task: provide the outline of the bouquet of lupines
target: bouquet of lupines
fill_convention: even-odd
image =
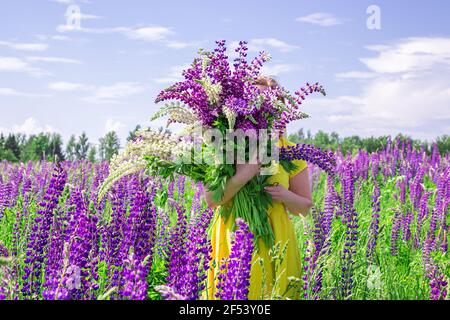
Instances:
[[[246,138],[244,143],[227,138],[230,132],[239,131],[256,139],[259,147],[263,144],[258,132],[270,132],[264,146],[273,155],[278,154],[279,163],[288,172],[296,168],[291,160],[300,159],[315,163],[330,174],[334,173],[334,164],[333,155],[311,146],[303,145],[278,149],[274,148],[280,133],[289,122],[307,117],[299,108],[306,96],[316,92],[325,93],[320,84],[307,85],[291,95],[287,90],[279,86],[261,89],[257,84],[261,68],[270,58],[266,52],[262,52],[248,63],[246,42],[241,41],[236,51],[237,57],[231,65],[226,54],[225,41],[217,41],[217,47],[211,52],[200,50],[190,67],[182,72],[184,80],[176,83],[159,93],[156,99],[156,103],[167,101],[166,105],[153,116],[153,120],[164,116],[168,117],[168,125],[172,123],[181,123],[186,125],[186,129],[177,135],[162,131],[155,132],[148,129],[137,133],[135,140],[129,143],[124,153],[117,156],[112,162],[110,176],[105,182],[99,194],[101,198],[113,183],[123,176],[146,168],[149,175],[172,179],[175,174],[185,175],[196,181],[202,181],[213,194],[213,201],[220,202],[228,179],[233,176],[238,162],[234,157],[235,153],[242,155],[240,161],[245,162],[252,158],[250,142]],[[272,245],[274,239],[273,232],[268,219],[268,210],[272,200],[270,196],[263,188],[268,185],[268,174],[261,174],[256,176],[245,185],[228,204],[220,206],[219,213],[226,219],[231,217],[244,219],[248,223],[255,240],[262,238],[267,245]],[[273,160],[263,163],[263,167],[277,167]],[[228,160],[231,149],[232,161]]]

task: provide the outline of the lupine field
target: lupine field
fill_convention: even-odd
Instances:
[[[0,162],[0,299],[204,299],[210,248],[208,232],[213,213],[205,204],[202,197],[204,187],[181,177],[172,182],[148,177],[144,172],[122,178],[101,201],[97,202],[99,186],[108,175],[108,163],[74,162],[59,163],[35,162],[16,164]],[[315,208],[306,218],[292,216],[301,250],[303,275],[296,280],[302,299],[448,299],[450,268],[448,245],[450,218],[448,207],[450,199],[450,155],[439,155],[436,145],[431,150],[413,149],[411,143],[393,139],[381,150],[370,154],[361,150],[357,154],[345,156],[337,152],[337,175],[330,179],[316,167],[309,166]],[[243,263],[221,276],[218,299],[245,298],[245,289],[238,280],[249,276],[249,264]],[[243,222],[239,222],[233,245],[231,259],[243,259],[252,246],[251,235]],[[284,298],[275,292],[270,298],[280,299]]]

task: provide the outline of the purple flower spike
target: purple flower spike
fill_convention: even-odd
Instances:
[[[334,156],[332,152],[321,151],[321,149],[311,145],[305,144],[298,144],[294,146],[282,147],[280,149],[280,160],[286,160],[290,161],[295,160],[305,160],[306,162],[313,163],[332,176],[336,173],[336,165]]]
[[[216,297],[222,300],[247,300],[249,291],[251,263],[254,246],[253,239],[253,235],[250,231],[248,225],[241,219],[236,219],[237,229],[233,237],[230,257],[221,264],[221,272],[217,286]]]

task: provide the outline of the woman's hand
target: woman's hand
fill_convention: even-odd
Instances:
[[[261,165],[258,160],[258,156],[256,152],[251,156],[249,163],[243,164],[236,164],[236,171],[235,176],[238,181],[244,184],[244,185],[260,172]]]
[[[271,186],[265,187],[265,191],[269,193],[274,201],[280,202],[284,203],[289,201],[287,200],[290,199],[293,193],[281,185],[274,185],[276,186]]]
[[[304,215],[308,214],[309,210],[313,206],[310,187],[309,184],[309,179],[308,170],[304,170],[293,177],[289,179],[289,190],[280,185],[266,187],[265,190],[272,196],[273,200],[279,202],[283,203],[290,213],[297,215]]]
[[[233,198],[236,193],[249,181],[260,171],[260,165],[258,162],[256,156],[247,164],[236,164],[236,170],[235,175],[229,178],[225,187],[223,195],[221,201],[217,202],[213,201],[211,192],[205,192],[205,199],[209,207],[213,208],[226,203]]]

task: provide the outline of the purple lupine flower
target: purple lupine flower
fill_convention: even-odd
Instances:
[[[132,189],[134,194],[131,200],[131,207],[127,222],[123,229],[123,239],[119,253],[119,256],[124,258],[127,261],[126,266],[121,272],[119,284],[121,289],[119,293],[122,297],[126,297],[132,299],[146,299],[147,286],[146,277],[150,270],[153,254],[153,248],[155,237],[156,215],[156,208],[149,203],[152,195],[144,190],[143,183],[138,176],[132,176]]]
[[[207,229],[211,221],[213,214],[213,210],[209,209],[205,209],[202,214],[196,216],[190,221],[186,241],[186,252],[183,258],[183,267],[181,271],[183,275],[183,279],[181,285],[177,285],[179,289],[178,293],[184,296],[189,300],[194,300],[198,299],[201,291],[205,289],[206,272],[209,267],[209,263],[211,259],[210,252],[212,250],[210,240],[207,239]]]
[[[428,214],[428,200],[431,194],[431,192],[426,192],[422,197],[420,201],[419,210],[419,212],[417,218],[417,222],[415,234],[414,239],[414,247],[416,248],[420,247],[420,241],[423,223],[426,218],[427,218]]]
[[[345,241],[342,258],[343,259],[342,276],[342,296],[346,298],[350,297],[352,293],[353,281],[353,276],[354,256],[356,253],[356,243],[358,239],[358,219],[356,210],[354,208],[354,172],[352,164],[347,161],[343,163],[342,172],[342,181],[344,221],[347,227]]]
[[[311,285],[310,286],[311,278],[311,272],[312,274],[311,267],[312,254],[310,249],[311,245],[310,240],[306,240],[304,244],[306,248],[304,257],[303,262],[303,273],[302,277],[303,285],[303,297],[306,301],[310,298],[310,294],[309,293]]]
[[[123,273],[124,283],[123,288],[121,291],[121,295],[131,300],[145,300],[147,297],[147,282],[146,277],[148,273],[148,269],[147,264],[150,263],[149,259],[144,259],[142,262],[140,259],[136,259],[135,254],[131,252],[125,262]]]
[[[372,260],[375,249],[377,244],[379,229],[380,207],[380,188],[376,183],[372,197],[372,216],[371,223],[369,229],[369,238],[367,246],[367,251],[366,256],[368,260]]]
[[[237,230],[235,231],[231,246],[231,250],[230,255],[226,262],[222,264],[222,273],[223,277],[219,278],[219,282],[217,285],[216,297],[222,300],[247,300],[249,291],[250,279],[251,264],[254,246],[253,239],[253,235],[250,231],[248,226],[244,220],[240,219],[236,219]]]
[[[405,242],[409,241],[409,240],[411,237],[411,227],[410,229],[411,224],[414,219],[414,216],[412,212],[408,212],[403,216],[402,227],[402,240]]]
[[[178,200],[180,201],[184,201],[185,189],[186,181],[186,177],[184,176],[179,176],[177,182],[177,188]]]
[[[399,179],[396,184],[399,189],[399,198],[400,202],[404,204],[406,200],[406,183],[405,179]]]
[[[6,265],[0,265],[0,300],[8,300],[12,299],[17,298],[16,286],[15,281],[16,283],[16,277],[12,266],[11,265],[12,261],[6,261]],[[0,242],[0,258],[10,258],[9,252],[7,248]]]
[[[191,210],[191,216],[195,216],[199,214],[201,211],[201,198],[204,192],[204,188],[202,183],[200,181],[196,186],[196,190],[192,201]]]
[[[207,239],[207,229],[212,218],[213,212],[210,208],[194,214],[193,210],[199,210],[193,205],[191,209],[191,219],[186,227],[186,218],[183,210],[181,206],[176,204],[178,215],[178,222],[171,237],[170,248],[169,274],[167,278],[167,284],[173,291],[189,300],[195,300],[199,298],[200,293],[205,287],[204,283],[211,258],[210,253],[211,249],[211,244],[209,239]]]
[[[67,291],[63,284],[64,262],[65,254],[67,254],[67,248],[65,248],[63,222],[60,216],[53,221],[52,234],[46,262],[45,278],[42,295],[45,300],[68,299]],[[58,290],[60,287],[64,287],[62,289]]]
[[[171,180],[168,186],[167,195],[169,199],[174,199],[174,193],[175,185],[175,181]]]
[[[445,279],[443,274],[439,269],[431,255],[434,245],[434,241],[428,236],[424,243],[422,254],[423,261],[425,274],[429,281],[430,291],[430,300],[442,300],[446,299],[447,295],[447,289],[448,283]]]
[[[9,257],[9,251],[0,241],[0,257]]]
[[[155,246],[158,255],[165,260],[169,255],[170,249],[169,251],[170,242],[169,244],[170,234],[170,221],[168,212],[164,210],[159,208],[157,216],[159,217],[157,225],[157,234]]]
[[[314,251],[311,259],[309,259],[310,266],[308,267],[308,271],[312,274],[314,274],[314,278],[312,284],[312,298],[316,300],[320,298],[319,294],[322,288],[323,263],[319,261],[319,257],[327,255],[331,245],[330,236],[332,218],[334,213],[329,192],[326,196],[325,212],[319,212],[313,209],[314,229],[313,228]]]
[[[64,189],[67,178],[67,173],[62,169],[60,165],[56,165],[50,184],[46,192],[44,199],[40,204],[40,208],[34,221],[28,244],[25,261],[23,280],[22,292],[24,296],[29,298],[38,296],[42,285],[40,280],[42,273],[45,256],[49,242],[50,232],[54,211],[58,204],[59,199]]]
[[[160,286],[155,286],[155,290],[161,293],[163,300],[188,300],[187,298],[175,292],[172,287],[164,285],[158,285]]]
[[[331,151],[327,152],[322,151],[321,149],[311,145],[303,144],[298,144],[294,146],[280,147],[280,160],[286,160],[290,161],[295,160],[304,160],[308,162],[316,165],[326,172],[330,175],[334,175],[336,165],[334,156]]]
[[[399,237],[399,232],[401,228],[402,224],[402,215],[399,211],[395,211],[395,215],[393,219],[393,222],[391,232],[391,244],[390,251],[392,256],[396,256],[398,252],[397,242]]]
[[[420,200],[423,191],[422,180],[426,173],[427,169],[425,166],[421,166],[418,172],[414,178],[410,186],[410,196],[411,202],[413,205],[414,209],[417,209],[419,205]]]
[[[119,287],[120,283],[120,270],[126,257],[122,256],[121,245],[122,238],[124,231],[124,227],[126,224],[126,212],[127,205],[125,197],[125,180],[123,178],[114,185],[112,192],[112,206],[111,221],[105,230],[103,236],[104,242],[101,255],[105,260],[108,267],[108,274],[111,280],[110,282],[112,287]]]
[[[178,217],[176,226],[172,229],[172,233],[170,237],[170,255],[169,259],[168,268],[167,285],[171,287],[174,291],[178,293],[182,290],[182,282],[183,276],[182,271],[184,267],[183,262],[183,258],[186,253],[186,239],[187,221],[185,213],[184,208],[179,205],[174,203],[177,213],[177,217]]]
[[[74,199],[76,206],[76,211],[74,217],[76,224],[70,236],[69,249],[69,267],[79,273],[80,285],[75,287],[68,288],[72,299],[92,298],[94,291],[98,289],[98,285],[94,282],[98,275],[91,273],[96,270],[91,265],[96,263],[97,256],[96,253],[96,243],[98,243],[96,224],[97,220],[96,216],[89,213],[86,201],[79,189],[74,192]]]
[[[371,165],[372,179],[373,181],[377,181],[377,179],[379,171],[379,155],[376,153],[372,154],[371,155]]]

